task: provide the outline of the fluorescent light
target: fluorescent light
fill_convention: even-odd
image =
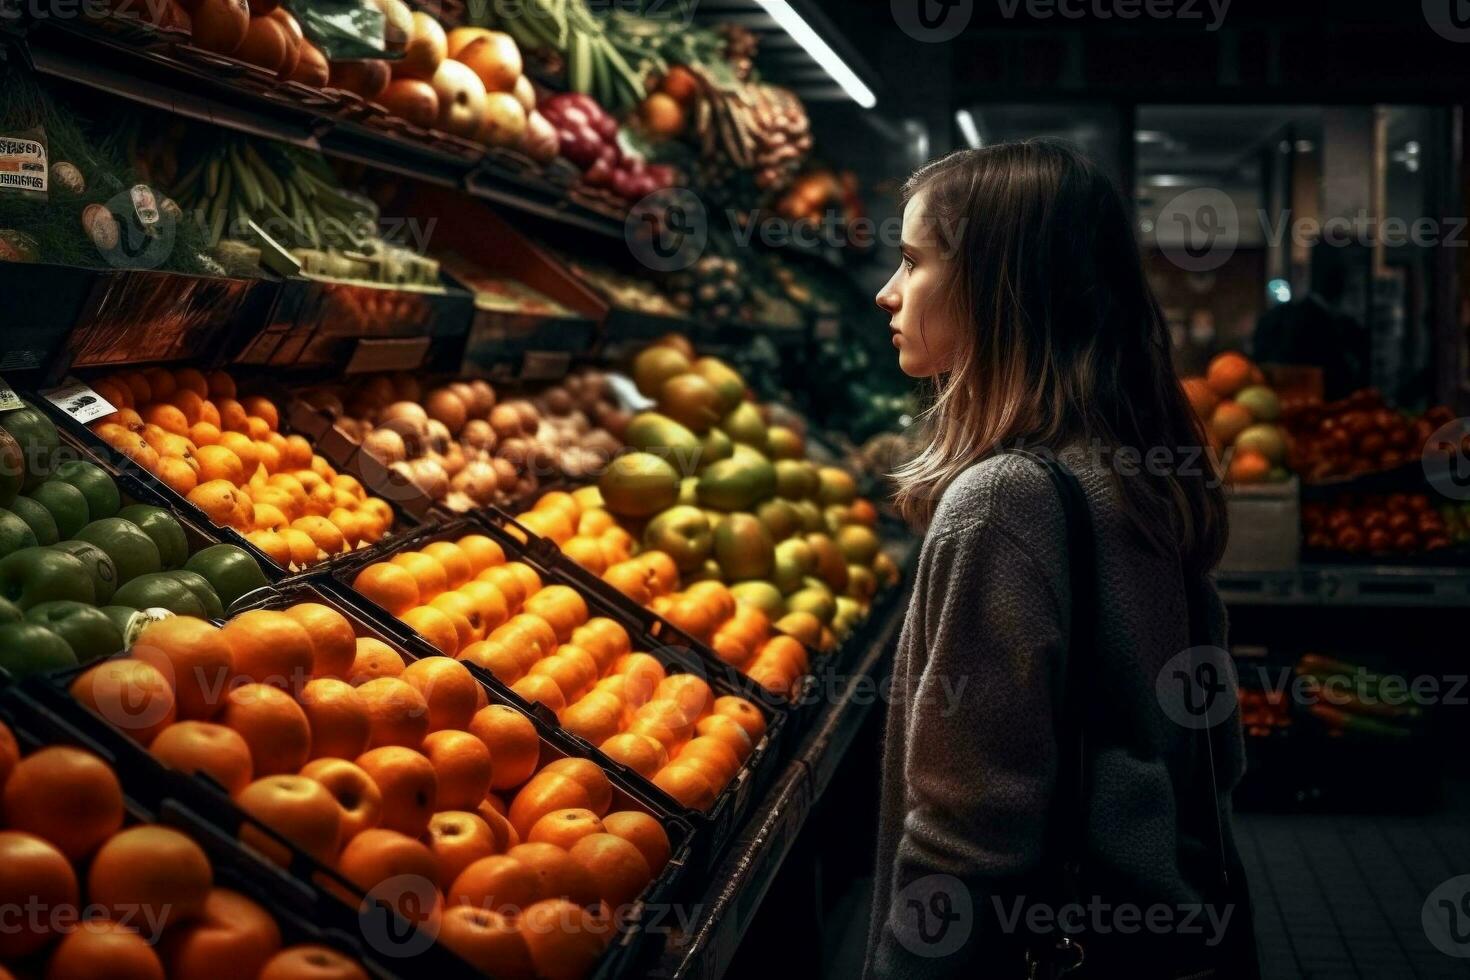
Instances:
[[[827,73],[844,91],[849,97],[863,108],[873,108],[876,104],[876,97],[872,91],[827,43],[796,11],[791,5],[790,0],[756,0],[760,5]]]
[[[970,147],[977,149],[982,147],[983,143],[978,131],[976,123],[971,113],[966,109],[958,109],[955,114],[955,119],[961,133]]]

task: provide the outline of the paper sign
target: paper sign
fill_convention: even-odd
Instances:
[[[2,378],[0,378],[0,412],[16,410],[24,407],[24,403]]]
[[[109,402],[83,382],[73,380],[62,386],[42,393],[53,404],[70,415],[78,422],[84,424],[117,411]]]

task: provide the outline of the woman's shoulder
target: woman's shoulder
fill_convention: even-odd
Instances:
[[[928,531],[934,537],[990,531],[1004,533],[1018,541],[1045,544],[1060,539],[1064,520],[1060,502],[1048,472],[1040,463],[1015,453],[997,453],[967,467],[945,488]]]

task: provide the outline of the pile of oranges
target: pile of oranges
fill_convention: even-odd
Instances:
[[[551,491],[538,499],[531,510],[515,516],[517,522],[534,533],[554,540],[564,553],[636,603],[646,607],[710,647],[722,659],[774,694],[794,698],[801,678],[811,671],[805,644],[815,647],[823,642],[824,624],[811,613],[792,613],[782,618],[783,633],[774,633],[769,618],[757,607],[737,601],[725,584],[711,580],[696,582],[679,592],[680,572],[671,555],[656,549],[644,550],[635,557],[629,555],[636,543],[605,508],[583,505],[576,492]]]
[[[591,617],[584,598],[568,585],[544,584],[534,569],[522,562],[507,562],[500,546],[484,535],[471,534],[454,541],[440,541],[365,567],[352,582],[355,589],[399,618],[448,656],[484,667],[527,701],[543,703],[555,712],[566,730],[600,747],[608,756],[635,769],[685,806],[707,811],[739,770],[765,731],[764,716],[748,699],[732,696],[717,697],[704,680],[690,674],[667,674],[661,663],[647,652],[634,652],[627,630],[610,618]]]
[[[174,369],[157,368],[113,374],[93,383],[93,388],[118,410],[91,423],[93,433],[193,503],[216,524],[235,528],[282,567],[304,566],[380,538],[390,529],[394,515],[388,502],[369,495],[353,476],[338,473],[302,436],[281,434],[277,406],[260,395],[238,399],[233,379],[222,370],[205,374],[193,368]]]
[[[462,662],[437,655],[407,665],[396,649],[372,637],[358,637],[351,622],[327,605],[304,602],[281,610],[250,610],[219,627],[187,616],[152,623],[139,635],[128,657],[97,665],[73,681],[72,695],[140,741],[161,761],[186,773],[206,775],[226,789],[241,808],[365,891],[383,896],[408,918],[431,924],[441,941],[476,967],[496,975],[580,975],[590,969],[612,934],[614,915],[640,894],[667,862],[671,845],[659,820],[640,810],[613,811],[614,790],[603,771],[587,758],[543,761],[541,740],[531,719],[507,705],[488,705],[484,690]],[[242,839],[270,859],[288,861],[279,844],[247,827]]]
[[[42,748],[22,758],[14,734],[0,722],[0,907],[18,911],[0,934],[0,977],[43,975],[50,980],[97,977],[214,980],[225,963],[231,975],[277,980],[313,977],[368,980],[361,965],[331,947],[309,944],[284,947],[279,924],[269,911],[239,891],[217,886],[209,856],[190,835],[169,826],[125,823],[123,790],[115,772],[101,757],[80,748],[61,745]]]

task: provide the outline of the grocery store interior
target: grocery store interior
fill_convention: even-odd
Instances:
[[[1232,801],[1265,978],[1470,976],[1470,489],[1470,239],[1464,93],[1470,90],[1470,29],[1455,3],[958,0],[0,0],[0,977],[751,977],[863,975],[873,897],[888,684],[924,538],[894,510],[892,472],[923,448],[932,387],[902,373],[876,294],[900,264],[901,185],[919,165],[953,150],[1046,136],[1082,150],[1123,190],[1188,400],[1222,466],[1231,535],[1214,583],[1225,603],[1247,769]]]

